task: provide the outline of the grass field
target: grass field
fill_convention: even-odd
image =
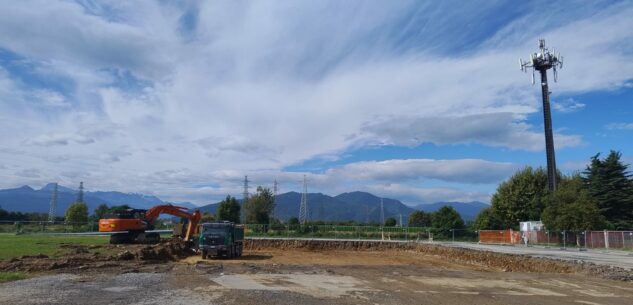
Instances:
[[[25,279],[28,277],[26,273],[20,272],[0,272],[0,283],[19,280]]]
[[[0,260],[4,260],[25,255],[35,255],[41,253],[49,256],[54,257],[58,254],[59,246],[63,244],[98,245],[103,244],[107,244],[109,241],[108,237],[102,236],[60,236],[38,235],[26,235],[0,234]]]

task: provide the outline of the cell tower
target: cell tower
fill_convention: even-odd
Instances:
[[[50,203],[48,219],[49,222],[53,222],[55,219],[56,209],[58,197],[58,184],[54,183],[53,187],[51,200]]]
[[[532,67],[532,84],[535,83],[534,71],[540,71],[543,104],[544,122],[546,149],[548,176],[548,187],[550,191],[555,191],[557,183],[556,180],[556,167],[552,125],[550,103],[549,98],[551,93],[548,88],[547,73],[547,69],[553,69],[554,82],[557,82],[557,69],[562,69],[563,63],[563,59],[559,52],[557,55],[554,50],[550,51],[546,48],[544,39],[539,39],[539,44],[540,52],[531,54],[529,62],[524,62],[520,58],[520,63],[521,71],[525,72]]]
[[[304,175],[303,180],[303,189],[301,199],[299,215],[299,222],[302,224],[306,224],[309,218],[308,208],[307,203],[307,184],[306,175]]]
[[[381,224],[383,227],[385,222],[384,211],[384,205],[383,198],[381,198],[380,207],[380,218]]]
[[[84,201],[84,189],[83,182],[80,182],[79,190],[78,193],[76,202],[81,203],[85,202]]]

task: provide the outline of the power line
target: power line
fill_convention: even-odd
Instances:
[[[243,185],[243,198],[241,212],[242,223],[244,223],[246,221],[245,216],[245,208],[248,201],[249,195],[249,182],[248,177],[249,176],[245,175]]]
[[[80,182],[79,190],[78,193],[76,202],[80,203],[84,203],[84,189],[83,182]]]
[[[275,217],[275,211],[277,198],[278,192],[278,182],[276,178],[275,179],[273,185],[273,202],[274,206],[272,210],[271,217],[273,220]]]
[[[53,187],[51,200],[50,202],[48,220],[49,222],[53,222],[55,219],[56,210],[58,197],[58,183],[54,183]]]
[[[309,215],[307,201],[307,184],[306,175],[304,175],[303,180],[303,189],[301,199],[299,215],[299,222],[302,224],[306,224],[309,219]]]
[[[384,226],[385,222],[384,216],[385,218],[384,211],[384,205],[383,198],[381,198],[380,205],[380,217],[381,225]]]

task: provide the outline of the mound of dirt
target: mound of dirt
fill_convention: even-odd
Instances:
[[[160,243],[156,245],[143,247],[136,252],[135,255],[138,259],[143,260],[169,261],[173,261],[190,256],[196,254],[192,247],[186,243],[180,240],[176,239],[172,239]]]
[[[34,272],[88,270],[106,268],[117,268],[123,270],[135,270],[144,265],[174,261],[195,254],[190,245],[180,240],[175,239],[171,240],[165,240],[155,245],[150,246],[144,245],[95,245],[89,246],[83,245],[63,244],[53,258],[43,254],[24,256],[0,262],[0,271],[17,271]],[[116,253],[112,255],[105,255],[100,252]]]

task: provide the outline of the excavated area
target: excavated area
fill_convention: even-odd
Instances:
[[[244,250],[245,256],[236,259],[202,260],[188,244],[176,239],[163,239],[160,243],[153,245],[94,245],[90,246],[67,244],[61,246],[59,251],[52,257],[41,254],[14,258],[0,262],[0,271],[22,271],[34,273],[87,272],[114,272],[118,273],[162,270],[171,267],[176,262],[191,264],[219,261],[229,264],[247,263],[285,265],[334,265],[338,266],[369,265],[413,265],[428,264],[450,268],[465,268],[475,270],[486,270],[508,272],[549,273],[576,273],[623,281],[633,281],[633,273],[629,270],[578,261],[567,261],[551,259],[441,246],[431,244],[386,242],[380,241],[365,241],[283,240],[261,239],[245,241]]]
[[[586,264],[424,244],[370,241],[268,240],[247,241],[242,257],[231,259],[203,259],[181,241],[167,240],[155,245],[120,245],[90,246],[65,245],[52,257],[41,255],[22,257],[0,262],[0,271],[27,271],[32,276],[28,279],[0,284],[0,304],[60,304],[127,305],[220,304],[255,305],[304,304],[308,305],[393,304],[457,304],[472,305],[505,304],[512,305],[537,304],[550,305],[605,304],[628,305],[633,297],[633,284],[625,271]]]
[[[579,273],[608,279],[633,282],[633,271],[611,266],[597,265],[589,262],[551,259],[493,252],[412,242],[406,243],[378,241],[360,241],[290,240],[259,239],[246,241],[246,249],[253,251],[279,250],[288,251],[295,250],[313,252],[342,251],[383,252],[388,256],[398,252],[404,252],[408,255],[417,256],[432,257],[460,265],[507,272],[559,273]]]

